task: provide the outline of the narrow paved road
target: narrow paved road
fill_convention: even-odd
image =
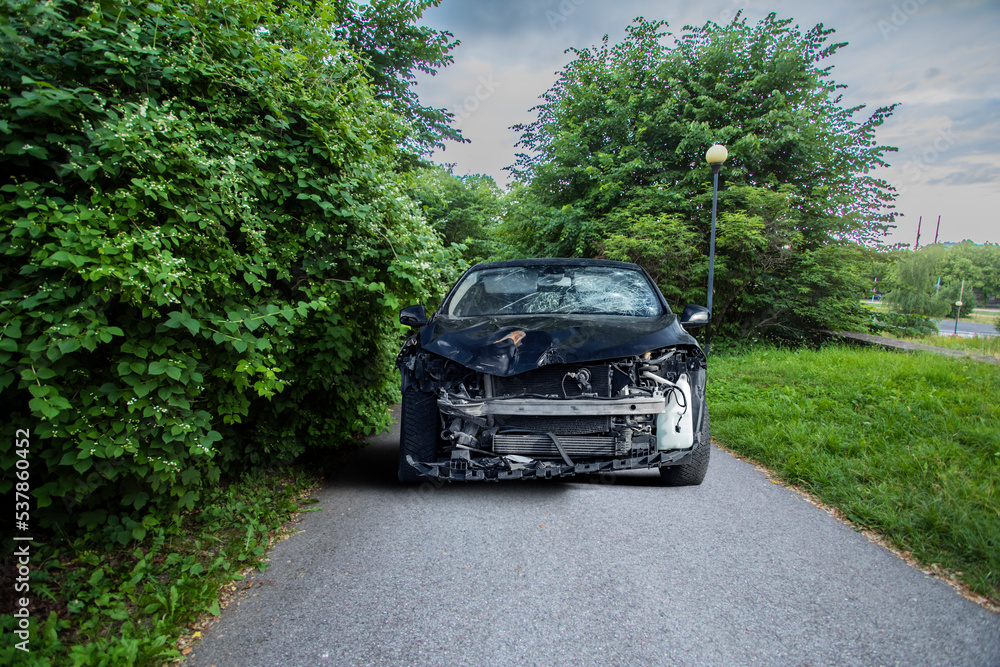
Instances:
[[[975,336],[984,337],[990,337],[999,335],[993,324],[974,322],[967,322],[959,321],[957,325],[957,334],[962,337],[971,337]],[[956,325],[955,320],[934,320],[940,334],[945,335],[954,335],[956,331]]]
[[[271,568],[254,576],[252,593],[227,607],[186,663],[199,666],[350,665],[885,665],[1000,665],[1000,617],[961,597],[944,583],[920,572],[746,464],[715,449],[706,483],[692,488],[662,488],[656,471],[619,474],[616,479],[433,486],[402,488],[394,482],[396,435],[380,437],[317,495],[322,511],[306,515],[299,533],[274,547]]]

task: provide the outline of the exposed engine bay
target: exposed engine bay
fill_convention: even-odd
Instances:
[[[676,346],[612,360],[577,363],[555,363],[512,375],[497,375],[475,370],[421,348],[415,335],[405,343],[396,362],[402,373],[403,389],[434,397],[438,415],[438,448],[435,460],[420,461],[408,456],[407,462],[426,477],[453,480],[490,480],[560,476],[682,464],[702,437],[706,361],[699,347]]]

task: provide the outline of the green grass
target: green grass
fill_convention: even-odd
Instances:
[[[780,478],[807,491],[829,505],[839,508],[848,519],[885,537],[893,546],[911,553],[920,563],[952,571],[976,593],[1000,602],[1000,367],[989,363],[943,357],[928,353],[913,354],[830,346],[820,350],[758,350],[738,356],[712,358],[708,393],[714,437],[724,446],[767,467]]]
[[[970,352],[1000,359],[1000,336],[977,337],[967,338],[946,335],[934,335],[910,339],[916,342],[934,346]]]
[[[319,479],[314,475],[292,467],[286,470],[258,471],[212,491],[197,510],[165,520],[143,540],[115,550],[103,548],[96,537],[67,540],[46,539],[33,542],[30,577],[31,617],[30,654],[14,648],[14,619],[5,613],[0,628],[9,641],[0,649],[0,665],[156,665],[182,658],[183,650],[177,641],[196,632],[199,618],[220,613],[220,591],[224,585],[243,579],[242,572],[249,568],[265,569],[267,549],[286,522],[302,509],[304,495]]]
[[[998,318],[998,314],[996,310],[976,310],[973,312],[966,312],[964,308],[959,318],[960,322],[964,322],[990,324],[995,324]],[[940,318],[948,321],[955,322],[953,317]]]

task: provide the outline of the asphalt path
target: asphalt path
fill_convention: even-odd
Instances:
[[[406,488],[395,483],[396,434],[379,437],[315,495],[322,511],[305,515],[297,533],[273,548],[270,568],[250,578],[251,587],[208,628],[185,664],[203,667],[297,665],[783,665],[1000,665],[1000,617],[964,598],[945,583],[923,573],[749,465],[715,448],[706,481],[699,487],[663,488],[655,471],[628,472],[602,479],[435,485]]]
[[[998,332],[992,323],[967,322],[959,321],[957,327],[957,332],[960,337],[971,337],[975,336],[984,337],[998,336]],[[956,330],[956,325],[955,320],[935,320],[939,333],[946,335],[953,335]]]

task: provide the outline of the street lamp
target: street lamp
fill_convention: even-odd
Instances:
[[[728,155],[727,149],[722,144],[715,144],[706,153],[706,160],[713,170],[713,194],[711,230],[707,305],[708,311],[712,314],[713,304],[714,276],[715,248],[717,206],[718,180],[720,170]],[[706,340],[705,352],[708,357],[710,347],[710,343]]]
[[[957,307],[957,311],[956,318],[955,322],[954,335],[957,336],[957,330],[962,306],[964,305],[962,299],[964,296],[964,287],[965,279],[963,278],[959,299],[959,300],[954,303]]]

